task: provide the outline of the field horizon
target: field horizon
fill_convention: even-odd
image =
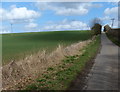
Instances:
[[[62,32],[74,31],[91,31],[89,30],[62,30],[56,31],[52,30],[54,31],[44,31],[32,32],[27,31],[29,32],[25,31],[27,32],[20,32],[16,33],[18,32],[14,33],[16,32],[12,33],[0,33],[0,35],[11,34],[18,34],[31,33],[37,33],[50,32],[59,32],[64,31]]]
[[[48,53],[52,51],[60,44],[64,45],[62,46],[67,46],[71,44],[79,41],[83,41],[88,39],[92,37],[91,36],[90,31],[86,30],[87,31],[83,30],[79,30],[75,31],[77,30],[71,31],[71,30],[69,31],[57,31],[41,32],[37,32],[21,33],[16,33],[6,34],[2,34],[2,39],[3,51],[2,49],[3,55],[2,55],[3,60],[2,60],[4,65],[5,64],[13,60],[17,61],[24,58],[28,55],[33,54],[39,51],[46,50]]]

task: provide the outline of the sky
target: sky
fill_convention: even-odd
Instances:
[[[2,2],[2,7],[0,7],[0,22],[2,22],[2,24],[0,27],[0,33],[12,33],[31,32],[52,31],[56,31],[73,30],[89,30],[91,26],[91,22],[94,18],[98,18],[102,21],[102,25],[104,25],[109,24],[111,27],[111,19],[114,18],[115,18],[114,24],[113,27],[116,28],[118,27],[118,3],[116,2]]]

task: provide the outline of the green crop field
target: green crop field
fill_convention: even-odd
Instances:
[[[38,51],[45,49],[49,52],[55,49],[58,45],[58,44],[62,44],[62,45],[66,46],[78,41],[83,41],[88,39],[91,38],[91,35],[89,31],[55,31],[53,32],[40,32],[26,33],[22,33],[6,34],[2,34],[2,58],[3,64],[5,64],[11,61],[11,60],[15,60],[16,61],[23,58],[27,55],[35,53]]]

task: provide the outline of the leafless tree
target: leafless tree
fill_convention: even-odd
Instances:
[[[90,27],[92,28],[95,24],[99,24],[102,25],[102,22],[100,18],[93,18],[90,22]]]

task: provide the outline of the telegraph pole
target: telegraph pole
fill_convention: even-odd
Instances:
[[[110,19],[112,20],[112,24],[111,27],[113,27],[114,22],[115,18]]]
[[[13,32],[13,24],[11,22],[11,32]]]

